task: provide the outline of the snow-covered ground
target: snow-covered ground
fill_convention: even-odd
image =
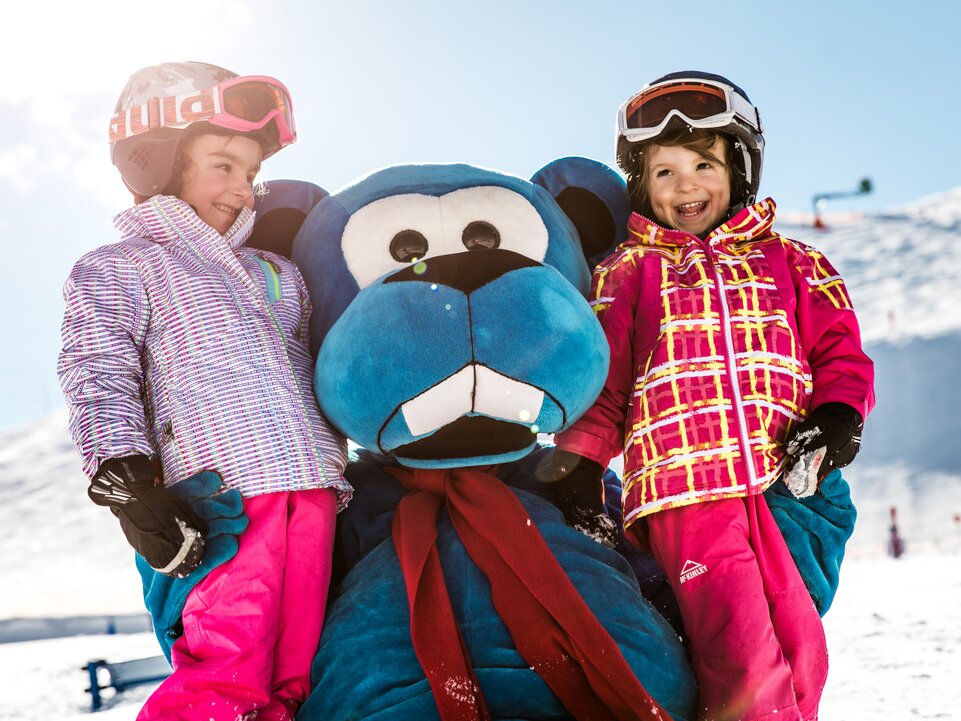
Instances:
[[[873,217],[827,217],[829,229],[821,233],[797,221],[779,224],[780,231],[821,248],[845,278],[857,309],[869,352],[876,360],[878,407],[867,422],[862,454],[847,472],[860,519],[842,570],[840,591],[825,620],[832,666],[820,717],[822,721],[961,719],[956,689],[961,672],[961,460],[956,450],[961,433],[961,282],[961,188]],[[146,628],[132,555],[110,514],[85,499],[85,482],[66,430],[65,410],[35,423],[0,435],[0,698],[0,719],[36,721],[87,719],[90,710],[83,664],[94,658],[118,660],[157,655],[160,649],[149,631],[104,634],[110,616],[122,632]],[[150,687],[128,691],[98,714],[105,721],[132,721]],[[897,560],[886,555],[891,508],[896,507],[899,531],[906,544],[906,554]]]
[[[843,568],[841,586],[834,605],[825,617],[831,668],[820,712],[821,721],[856,721],[926,719],[961,719],[961,704],[958,699],[958,679],[961,674],[961,567],[957,537],[950,552],[911,553],[896,560],[885,556],[850,558]]]
[[[938,551],[910,552],[896,561],[879,553],[846,559],[838,595],[825,620],[831,669],[820,712],[821,721],[858,721],[926,719],[961,719],[961,710],[956,691],[961,668],[961,568],[958,538]],[[152,633],[126,635],[93,635],[0,644],[0,676],[4,680],[0,718],[23,721],[85,721],[90,718],[90,697],[84,693],[87,679],[80,667],[93,658],[120,660],[156,655],[159,651]],[[152,687],[143,687],[125,692],[96,714],[103,721],[132,721]]]

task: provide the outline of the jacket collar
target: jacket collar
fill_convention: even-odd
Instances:
[[[776,204],[770,197],[742,210],[713,230],[703,241],[710,245],[729,244],[768,236],[775,219]],[[662,227],[649,219],[633,212],[628,221],[628,239],[624,245],[631,246],[687,246],[696,236],[686,232]]]
[[[114,224],[124,238],[141,237],[160,244],[178,240],[195,241],[199,239],[226,242],[232,250],[236,250],[248,239],[253,228],[255,213],[247,207],[243,208],[235,221],[222,237],[214,228],[203,222],[190,205],[176,197],[157,195],[119,214],[114,219]]]

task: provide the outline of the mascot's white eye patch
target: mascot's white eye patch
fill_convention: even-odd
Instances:
[[[510,250],[542,263],[547,251],[548,231],[535,207],[520,194],[502,187],[480,186],[457,190],[439,197],[419,194],[396,195],[372,202],[355,212],[348,221],[342,237],[342,248],[346,264],[361,288],[366,287],[385,274],[405,268],[418,260],[457,253],[480,252],[495,248]]]
[[[496,247],[523,255],[539,262],[543,261],[547,251],[548,232],[540,215],[528,199],[513,191],[497,186],[482,186],[454,191],[441,197],[445,231],[454,234],[461,246],[460,251],[489,247],[493,244],[487,242],[493,231],[498,240]]]

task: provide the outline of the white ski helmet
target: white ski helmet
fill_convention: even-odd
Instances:
[[[632,151],[654,141],[669,128],[682,127],[709,129],[731,137],[734,144],[734,162],[731,204],[734,210],[753,204],[757,198],[763,162],[765,140],[759,112],[742,89],[722,76],[698,71],[681,71],[662,76],[650,83],[623,103],[618,111],[616,126],[616,156],[618,165],[628,172]]]
[[[290,96],[283,83],[266,76],[240,76],[219,66],[201,62],[176,62],[150,66],[137,71],[129,79],[118,100],[109,130],[112,163],[118,167],[125,185],[137,198],[147,198],[165,191],[174,178],[174,166],[179,146],[190,126],[202,122],[235,132],[257,136],[264,148],[264,160],[297,139]]]

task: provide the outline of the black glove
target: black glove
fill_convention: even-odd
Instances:
[[[788,440],[785,449],[788,456],[784,472],[784,482],[795,497],[802,498],[813,495],[829,472],[836,468],[843,468],[851,463],[859,451],[863,426],[863,418],[859,412],[845,403],[832,402],[820,405],[812,411],[808,418],[798,425]]]
[[[550,462],[539,474],[541,480],[555,484],[556,503],[564,515],[568,525],[610,548],[614,548],[618,540],[618,530],[615,523],[605,512],[603,475],[604,469],[596,462],[575,454],[557,449]]]
[[[90,484],[88,494],[96,504],[108,507],[119,520],[122,529],[130,545],[158,572],[181,578],[187,575],[199,565],[204,552],[204,536],[209,530],[205,521],[195,514],[188,504],[164,487],[159,470],[149,458],[142,454],[108,459],[102,464]]]

